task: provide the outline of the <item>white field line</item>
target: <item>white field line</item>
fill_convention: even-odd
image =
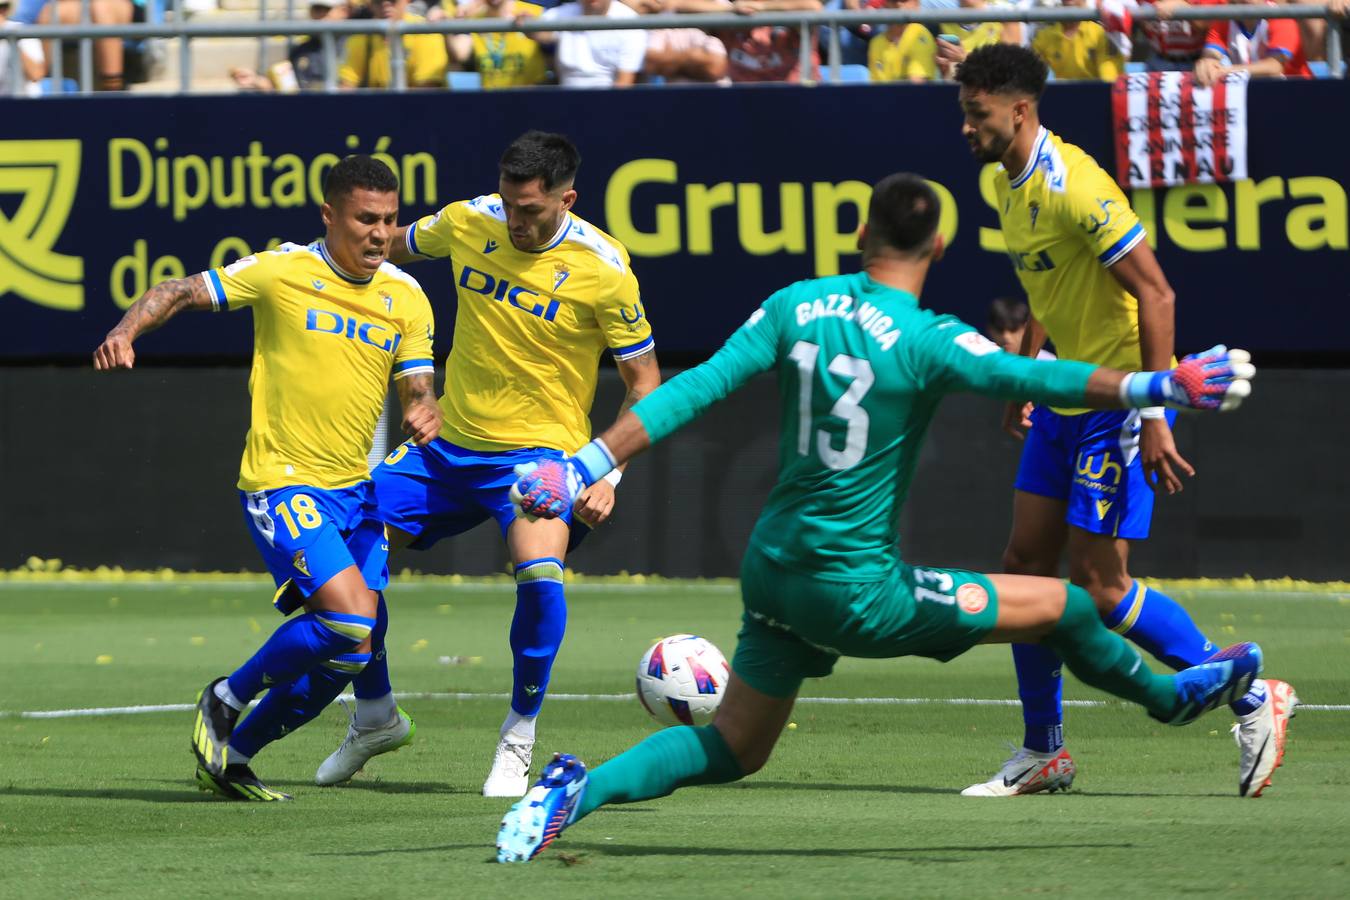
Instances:
[[[272,581],[261,578],[256,580],[188,581],[94,581],[42,582],[0,581],[0,590],[91,590],[102,591],[175,590],[183,593],[216,590],[241,590],[256,589],[270,594],[274,589]],[[657,583],[635,584],[600,583],[567,583],[566,590],[570,593],[594,592],[599,593],[646,591],[665,592],[739,593],[739,586],[734,584],[700,583]],[[400,584],[395,582],[387,589],[392,597],[404,592],[437,591],[448,593],[479,592],[514,592],[514,584],[507,581],[496,583],[482,583],[474,582],[457,584],[415,583]]]
[[[1019,705],[1020,701],[1013,699],[984,698],[814,697],[800,697],[797,702],[801,704],[906,706],[941,705],[1009,707]],[[0,718],[56,719],[189,711],[195,708],[195,704],[170,704],[26,711],[0,711]],[[400,700],[460,701],[473,700],[507,700],[512,696],[508,693],[399,692],[394,695]],[[564,702],[633,702],[635,694],[589,694],[549,693],[547,699]],[[1300,704],[1299,711],[1350,712],[1350,704]],[[1069,707],[1098,708],[1119,704],[1089,700],[1065,700],[1064,705]],[[350,702],[354,698],[349,694],[338,699]]]
[[[213,581],[177,580],[163,581],[111,580],[31,582],[0,579],[0,592],[28,590],[59,590],[108,592],[146,590],[185,593],[217,590],[228,591],[256,589],[265,593],[273,590],[272,582],[263,575],[255,579],[247,578]],[[669,593],[739,594],[739,584],[664,581],[639,583],[568,583],[566,589],[569,594],[640,592]],[[1264,599],[1277,599],[1281,601],[1298,601],[1350,603],[1350,593],[1322,590],[1263,589],[1258,586],[1250,588],[1216,587],[1192,587],[1175,589],[1174,593],[1183,596],[1216,594],[1258,594]],[[468,593],[509,593],[514,586],[508,581],[494,582],[437,583],[415,582],[399,583],[396,579],[388,589],[393,597],[406,593],[441,592],[448,595]]]

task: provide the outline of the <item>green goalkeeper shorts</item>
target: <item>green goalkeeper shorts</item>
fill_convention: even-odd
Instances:
[[[762,693],[778,697],[793,696],[804,678],[828,676],[840,656],[871,658],[922,656],[945,662],[973,647],[992,631],[997,619],[997,596],[993,584],[982,574],[956,569],[916,567],[901,563],[885,580],[865,582],[829,581],[780,565],[752,546],[743,559],[741,581],[744,615],[732,668],[743,681]]]

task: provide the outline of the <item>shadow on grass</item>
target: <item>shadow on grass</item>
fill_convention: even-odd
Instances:
[[[422,847],[395,847],[379,849],[359,850],[321,851],[310,854],[314,856],[357,857],[372,857],[396,854],[412,854],[435,853],[471,849],[477,849],[487,852],[491,851],[491,845],[486,842],[476,842],[472,843],[435,845]]]
[[[752,780],[736,782],[733,788],[739,790],[787,790],[810,791],[895,793],[910,794],[958,794],[960,790],[948,787],[934,787],[914,785],[798,782],[794,781],[778,781]]]
[[[223,799],[198,790],[194,784],[184,782],[181,786],[161,789],[123,788],[62,788],[52,787],[38,788],[13,786],[0,788],[0,797],[36,797],[80,799],[129,800],[153,803],[177,803],[228,802]]]
[[[644,846],[581,842],[566,840],[557,846],[564,852],[587,851],[614,857],[669,856],[784,857],[823,857],[864,858],[905,861],[920,863],[957,863],[967,861],[970,854],[1078,851],[1096,849],[1135,849],[1133,843],[1078,843],[1018,845],[998,845],[980,844],[961,846],[847,848],[800,847],[756,848],[669,846]],[[960,854],[956,856],[936,856],[932,854]]]
[[[440,795],[477,794],[478,792],[465,789],[457,789],[443,782],[401,782],[373,779],[352,781],[328,787],[319,787],[311,781],[268,781],[268,785],[275,785],[292,789],[311,789],[324,792],[356,790],[390,794],[436,794]]]
[[[863,792],[959,796],[960,789],[956,787],[938,787],[917,785],[824,783],[752,780],[737,782],[726,787],[739,790],[758,790],[763,789],[792,791]],[[1053,796],[1066,803],[1074,798],[1121,798],[1134,799],[1175,798],[1192,799],[1236,796],[1230,793],[1168,793],[1141,791],[1137,792],[1106,792],[1076,789],[1071,791],[1044,795],[1047,799]]]

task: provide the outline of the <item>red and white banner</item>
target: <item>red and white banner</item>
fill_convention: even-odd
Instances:
[[[1123,187],[1146,188],[1198,183],[1230,182],[1247,178],[1247,74],[1234,73],[1209,88],[1198,86],[1190,72],[1156,72],[1125,75],[1113,87],[1113,112],[1118,181]]]

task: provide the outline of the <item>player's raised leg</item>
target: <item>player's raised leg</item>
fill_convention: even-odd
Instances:
[[[733,673],[712,725],[698,727],[684,726],[664,729],[588,773],[582,763],[571,755],[556,756],[547,767],[541,780],[505,815],[497,838],[498,862],[527,862],[547,846],[567,827],[604,805],[637,802],[665,796],[682,787],[732,782],[758,771],[768,759],[791,712],[795,695],[779,698],[757,690]]]
[[[1187,724],[1203,713],[1242,695],[1261,672],[1262,654],[1256,644],[1242,643],[1221,651],[1208,661],[1170,676],[1152,673],[1132,646],[1105,627],[1090,596],[1082,588],[1042,579],[1003,575],[989,577],[998,593],[998,622],[982,643],[1040,642],[1054,649],[1079,679],[1090,685],[1144,707],[1155,718],[1173,725]]]
[[[529,520],[516,519],[507,530],[507,542],[516,577],[516,605],[509,636],[513,657],[513,688],[509,711],[502,725],[491,769],[482,789],[484,797],[521,797],[528,789],[536,722],[565,631],[567,613],[563,579],[564,562],[569,536],[568,525],[561,520]]]

